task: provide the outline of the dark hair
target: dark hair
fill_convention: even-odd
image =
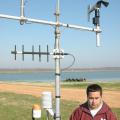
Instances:
[[[102,95],[102,87],[100,85],[96,84],[92,84],[88,86],[86,92],[88,97],[89,93],[90,92],[100,92],[101,97]]]

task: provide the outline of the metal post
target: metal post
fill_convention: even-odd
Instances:
[[[56,76],[55,85],[55,95],[56,105],[55,108],[56,106],[55,111],[55,120],[60,120],[61,119],[60,110],[60,57],[57,55],[56,54],[55,61],[55,78]],[[61,51],[60,50],[60,37],[59,22],[59,14],[60,16],[59,9],[59,0],[57,0],[56,13],[55,13],[57,26],[56,24],[55,28],[55,46],[54,47],[57,52]]]
[[[49,120],[49,112],[47,110],[46,113],[47,119],[45,120]]]
[[[21,7],[20,12],[20,16],[23,17],[24,17],[24,0],[21,0],[21,5],[20,9]]]
[[[98,7],[95,11],[95,15],[96,23],[96,29],[100,30],[98,29],[100,29],[100,20],[99,22],[100,14],[99,9]],[[96,32],[96,46],[99,47],[100,45],[100,32]]]
[[[20,13],[20,23],[22,26],[25,22],[24,9],[24,0],[21,0]]]

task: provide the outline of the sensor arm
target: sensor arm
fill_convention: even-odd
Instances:
[[[48,21],[35,19],[27,18],[25,16],[24,20],[25,22],[29,22],[42,24],[54,26],[58,25],[61,26],[69,28],[72,28],[82,30],[94,32],[98,31],[96,32],[101,32],[101,30],[99,29],[93,28],[85,27],[78,25],[74,25],[62,23],[57,24],[59,23],[56,22]],[[2,14],[0,14],[0,18],[4,18],[16,20],[21,20],[21,17],[8,15]]]

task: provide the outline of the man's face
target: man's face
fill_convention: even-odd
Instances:
[[[88,96],[87,97],[87,101],[88,99],[89,106],[91,109],[95,109],[99,107],[101,103],[102,99],[102,98],[99,91],[95,92],[89,92]]]

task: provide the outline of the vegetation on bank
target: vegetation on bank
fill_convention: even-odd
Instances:
[[[39,98],[34,97],[30,95],[21,94],[9,93],[4,92],[0,92],[0,119],[5,120],[32,120],[32,108],[33,104],[39,104],[41,103],[41,99]],[[68,120],[69,117],[74,108],[80,104],[81,103],[69,101],[62,100],[61,103],[61,114],[62,120]],[[115,109],[111,109],[117,114],[119,120],[120,118],[120,108],[113,108]],[[42,110],[42,116],[41,120],[45,120],[46,118],[46,114],[45,110]],[[50,120],[53,120],[51,117]]]

